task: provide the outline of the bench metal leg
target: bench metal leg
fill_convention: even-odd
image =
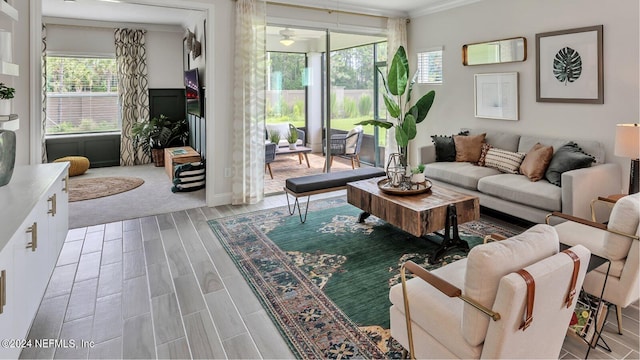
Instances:
[[[299,203],[299,197],[295,197],[295,200],[293,204],[293,209],[291,206],[289,199],[289,194],[285,192],[286,197],[287,201],[289,215],[293,215],[295,212],[297,207],[301,223],[305,223],[306,221],[308,211],[310,196],[310,194],[307,198],[304,215],[304,219],[301,211],[300,201]]]

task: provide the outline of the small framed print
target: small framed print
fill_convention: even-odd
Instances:
[[[475,117],[484,118],[506,120],[519,120],[518,91],[518,72],[510,72],[508,73],[498,73],[474,74]]]
[[[603,50],[602,45],[603,25],[594,26],[558,31],[536,34],[536,102],[581,103],[604,104],[603,69]]]

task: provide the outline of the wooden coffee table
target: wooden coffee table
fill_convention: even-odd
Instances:
[[[310,168],[309,160],[307,154],[311,152],[312,150],[311,148],[297,145],[296,149],[293,149],[293,150],[288,147],[279,147],[276,152],[276,156],[283,155],[294,154],[298,154],[299,164],[303,164],[302,163],[303,156],[306,161],[308,168]]]
[[[440,247],[433,256],[436,260],[451,248],[468,248],[468,244],[459,238],[457,224],[479,219],[480,214],[478,197],[461,193],[450,189],[434,185],[429,192],[416,195],[400,196],[383,193],[378,187],[377,183],[385,177],[347,183],[347,198],[349,203],[363,210],[359,220],[362,223],[369,215],[373,215],[417,237],[421,237],[445,228],[445,235]],[[453,227],[453,236],[449,233]]]

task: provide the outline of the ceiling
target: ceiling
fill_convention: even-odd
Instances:
[[[61,0],[42,0],[42,16],[65,18],[121,22],[162,24],[173,25],[186,25],[190,17],[194,15],[194,10],[190,10],[135,4],[136,0],[77,0],[73,2]],[[383,16],[392,16],[415,17],[472,3],[481,0],[338,0],[273,0],[273,2],[353,12]]]

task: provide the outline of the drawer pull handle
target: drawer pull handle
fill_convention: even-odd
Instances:
[[[31,233],[31,235],[32,241],[28,243],[27,244],[26,248],[31,248],[33,253],[34,251],[35,253],[37,246],[37,223],[35,222],[34,221],[33,225],[27,228],[26,233]]]
[[[48,202],[51,202],[51,207],[47,212],[47,214],[52,214],[50,215],[55,216],[57,211],[56,207],[57,201],[56,202],[57,196],[58,195],[54,193],[51,197],[48,198]]]
[[[4,313],[3,312],[3,308],[6,304],[6,270],[2,270],[0,273],[0,314]]]
[[[68,193],[68,188],[69,176],[68,174],[63,178],[62,179],[63,184],[64,182],[64,187],[62,189],[63,192]]]

